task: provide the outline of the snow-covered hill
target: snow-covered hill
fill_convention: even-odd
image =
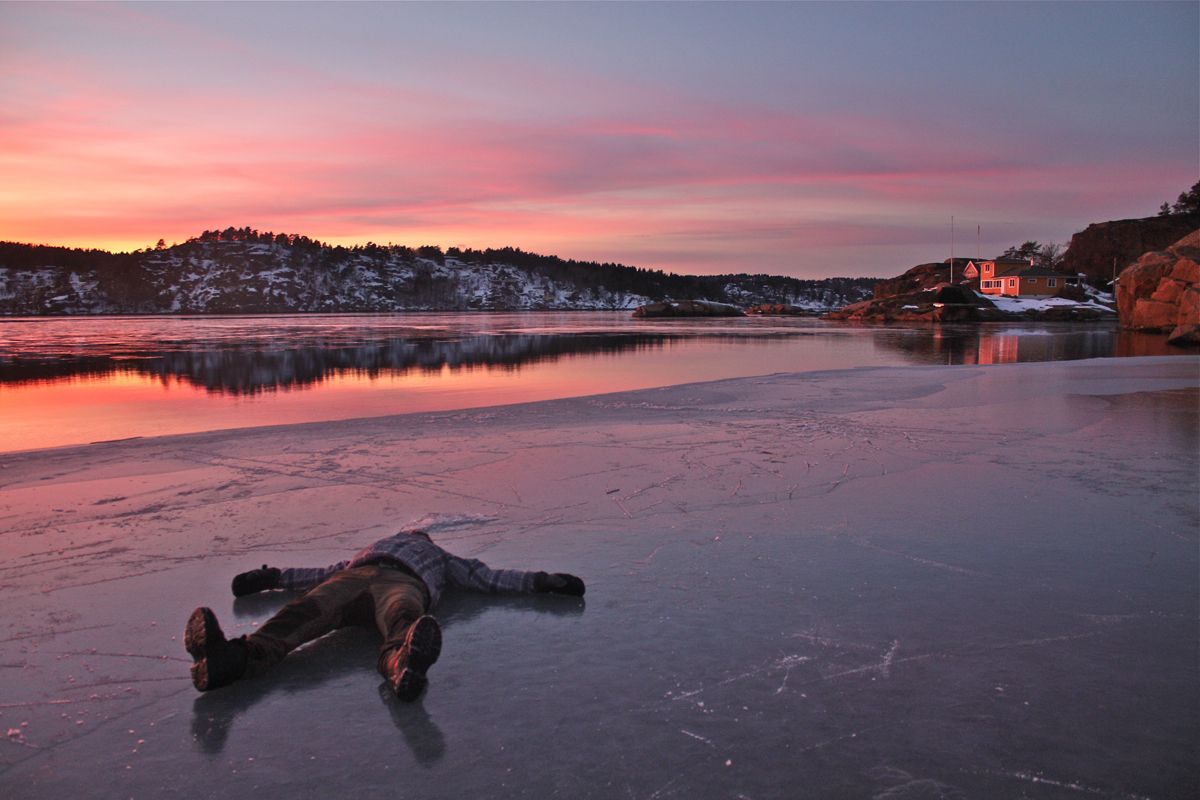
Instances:
[[[769,276],[679,276],[615,265],[583,264],[513,251],[478,251],[442,253],[434,248],[380,247],[331,247],[307,240],[292,242],[281,237],[278,241],[202,238],[167,248],[120,255],[6,244],[0,254],[0,314],[376,312],[434,310],[623,310],[667,297],[714,300],[739,304],[786,303],[823,311],[869,296],[872,279],[807,281]],[[510,253],[518,263],[508,263],[492,253]]]

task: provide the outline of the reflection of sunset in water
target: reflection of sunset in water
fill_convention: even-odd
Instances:
[[[913,327],[836,325],[803,318],[652,325],[630,324],[626,315],[443,315],[416,317],[333,316],[321,318],[257,318],[88,320],[66,341],[63,320],[20,320],[0,324],[0,452],[132,437],[483,407],[773,373],[916,364],[991,364],[1178,352],[1156,337],[1118,333],[1113,325],[1008,325]]]
[[[858,337],[839,342],[808,342],[807,357],[798,357],[794,341],[770,340],[741,343],[707,340],[667,341],[654,348],[643,348],[616,355],[602,353],[571,355],[524,364],[473,364],[401,371],[340,370],[302,386],[281,385],[258,393],[215,392],[180,377],[127,372],[36,381],[13,386],[0,383],[0,450],[20,450],[131,437],[482,407],[571,397],[713,379],[812,368],[838,368],[850,361],[884,364],[896,358],[873,355],[870,340]]]

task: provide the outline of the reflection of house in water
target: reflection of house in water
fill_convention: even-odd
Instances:
[[[1020,336],[1012,332],[988,332],[981,332],[978,343],[976,364],[989,364],[1016,363],[1018,360]]]
[[[1011,328],[982,326],[978,337],[975,362],[982,365],[1067,360],[1113,356],[1115,331],[1108,325],[1094,325],[1073,329],[1051,325],[1044,328]]]
[[[876,340],[878,344],[904,351],[917,361],[940,364],[982,365],[1108,357],[1119,354],[1113,347],[1118,332],[1114,324],[1094,322],[1084,326],[1074,323],[1035,323],[1025,324],[997,323],[976,325],[942,325],[924,329],[880,330]]]

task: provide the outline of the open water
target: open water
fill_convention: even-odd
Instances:
[[[1114,324],[1006,324],[955,327],[854,326],[808,318],[757,318],[639,321],[624,312],[464,313],[192,317],[0,318],[0,453],[145,436],[491,406],[771,373],[914,364],[989,364],[1170,353],[1161,339],[1120,333]]]

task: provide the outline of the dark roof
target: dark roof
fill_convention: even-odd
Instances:
[[[970,261],[974,263],[979,264],[986,262],[993,262],[999,265],[1000,264],[1013,265],[1020,264],[1029,265],[1029,259],[997,258],[971,258]]]
[[[985,259],[977,263],[993,262],[996,268],[993,277],[1011,276],[1020,274],[1025,270],[1032,268],[1028,260],[1020,259],[1010,259],[998,258],[996,259]]]
[[[1014,273],[1010,273],[1010,276],[1029,277],[1055,277],[1070,278],[1076,276],[1046,267],[1038,266],[1034,266]]]

